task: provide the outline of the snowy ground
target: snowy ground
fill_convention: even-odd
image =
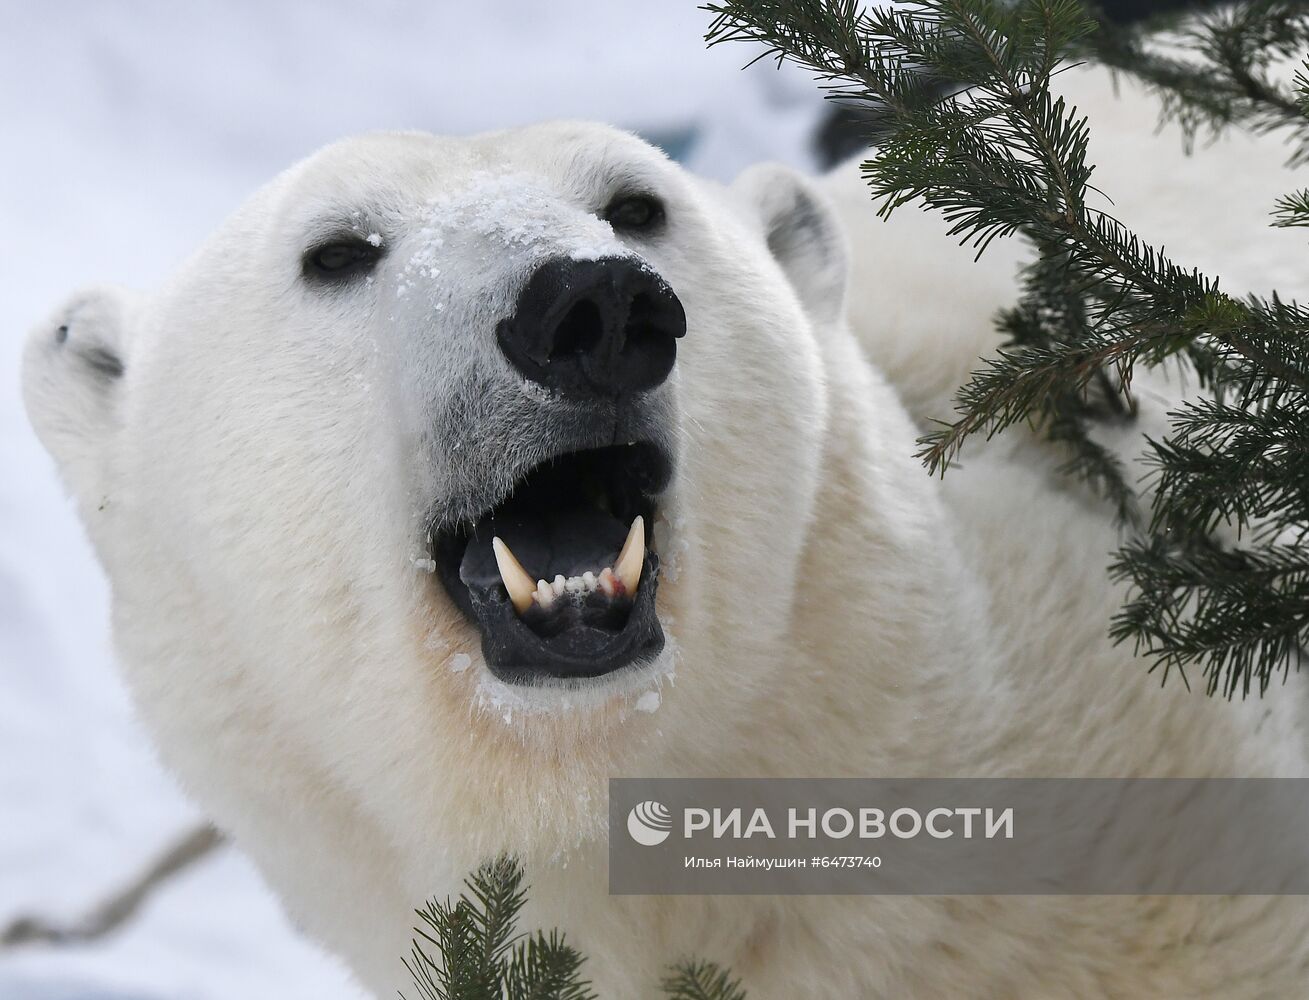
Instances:
[[[822,110],[807,79],[761,65],[741,74],[745,48],[703,49],[706,16],[692,0],[530,0],[350,2],[339,0],[52,0],[0,3],[0,200],[5,226],[0,274],[0,804],[0,926],[17,913],[75,915],[197,817],[154,761],[114,674],[108,647],[106,584],[20,409],[17,363],[23,334],[67,293],[88,282],[153,286],[253,188],[316,146],[351,132],[392,126],[463,133],[554,117],[592,117],[637,129],[677,147],[692,168],[723,179],[761,158],[809,165],[808,137]],[[246,861],[230,847],[167,887],[128,930],[95,947],[0,951],[0,1000],[340,999],[359,996],[337,963],[297,937]]]

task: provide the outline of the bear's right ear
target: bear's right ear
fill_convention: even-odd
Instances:
[[[120,425],[122,386],[128,361],[129,327],[137,296],[120,288],[95,288],[76,295],[29,335],[23,358],[23,394],[28,415],[42,443],[53,456],[68,487],[84,505],[99,505],[105,497],[109,447]]]

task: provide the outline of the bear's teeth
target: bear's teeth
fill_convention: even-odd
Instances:
[[[618,595],[620,585],[611,568],[606,567],[601,573],[596,581],[599,588],[607,597],[612,598]]]
[[[601,588],[600,579],[595,573],[588,571],[581,575],[567,578],[558,575],[553,582],[539,580],[531,597],[544,609],[549,609],[557,598],[567,594],[584,595]],[[612,574],[607,568],[604,572]]]
[[[634,520],[614,567],[614,573],[628,595],[635,595],[639,581],[645,554],[645,536],[643,519],[639,514]]]
[[[533,596],[537,603],[544,609],[548,609],[552,604],[555,596],[550,583],[544,580],[539,580]]]
[[[521,614],[531,606],[536,585],[506,544],[498,537],[494,537],[492,541],[493,550],[501,578],[516,611]]]
[[[535,603],[543,609],[549,609],[557,599],[567,594],[582,595],[598,590],[610,598],[634,595],[639,583],[645,555],[644,519],[638,515],[634,520],[614,567],[606,567],[598,574],[589,570],[578,576],[567,578],[560,574],[551,581],[542,580],[534,581],[500,537],[493,537],[492,546],[500,576],[516,612],[521,615]]]

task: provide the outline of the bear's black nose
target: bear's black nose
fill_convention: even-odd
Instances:
[[[612,397],[649,390],[667,379],[676,358],[676,340],[685,334],[685,313],[676,295],[660,276],[631,258],[613,257],[596,260],[551,259],[537,269],[520,294],[513,316],[497,325],[497,340],[506,358],[528,379],[573,398]]]

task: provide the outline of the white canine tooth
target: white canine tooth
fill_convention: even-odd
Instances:
[[[492,541],[493,550],[500,575],[516,611],[521,614],[529,608],[532,602],[532,595],[535,588],[532,578],[525,570],[506,544],[498,537],[494,537]]]
[[[566,582],[565,578],[560,574],[555,577],[551,585],[553,592],[556,597],[561,596],[565,592]]]
[[[645,553],[645,536],[643,519],[639,514],[634,520],[614,567],[614,574],[622,584],[627,596],[634,596],[638,586]]]

